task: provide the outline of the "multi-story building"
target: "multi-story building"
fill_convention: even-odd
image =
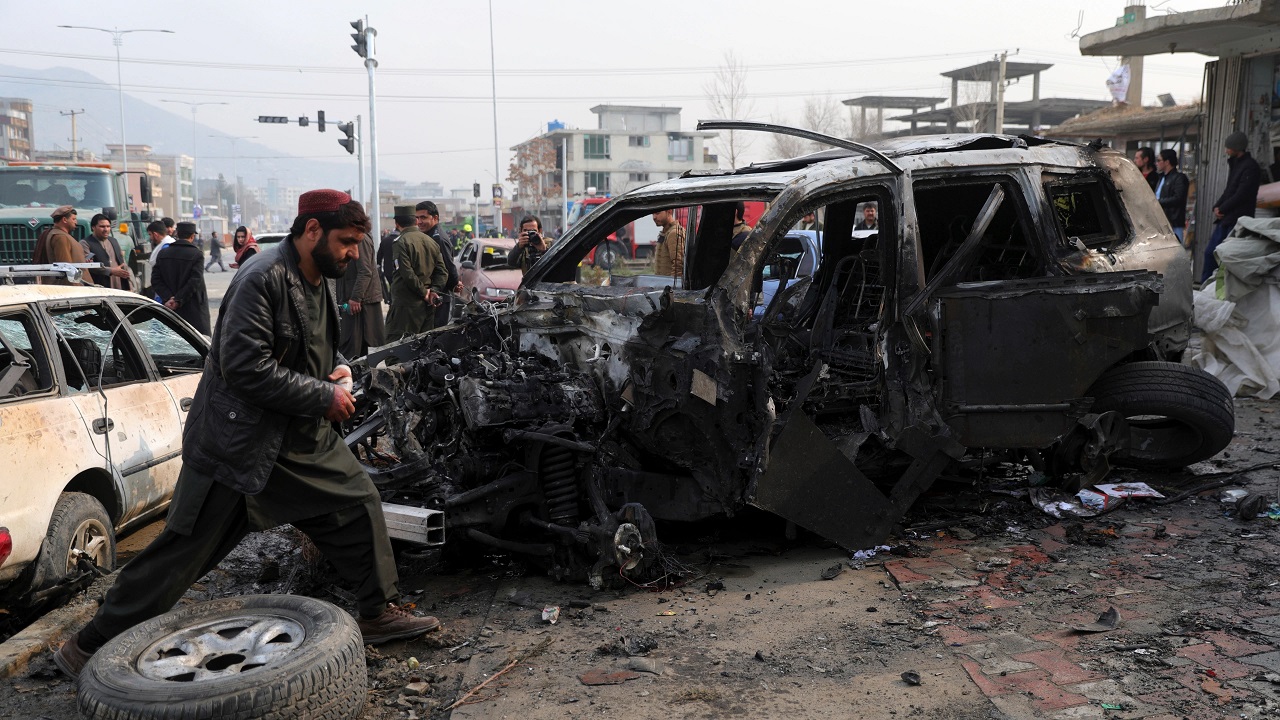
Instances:
[[[31,100],[18,98],[0,98],[0,159],[31,161],[34,144],[33,133],[33,106]]]
[[[707,142],[715,133],[681,130],[680,108],[624,105],[599,105],[590,109],[598,117],[595,129],[569,128],[558,122],[549,123],[547,132],[512,148],[532,186],[516,188],[518,201],[545,195],[545,189],[562,184],[562,194],[569,199],[591,192],[602,195],[613,195],[653,182],[678,176],[689,170],[709,170],[717,167],[717,159],[707,149]],[[548,142],[554,153],[554,164],[531,162],[529,148],[541,141],[544,148]]]
[[[126,178],[127,190],[132,209],[136,211],[147,209],[142,202],[140,177],[143,172],[148,176],[152,190],[151,212],[158,217],[172,212],[175,205],[165,193],[161,182],[163,174],[163,164],[156,159],[150,145],[128,145],[128,165],[129,173]],[[121,144],[106,144],[107,154],[104,159],[115,170],[120,171],[124,169],[124,155]]]

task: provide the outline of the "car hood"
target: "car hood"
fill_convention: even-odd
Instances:
[[[496,288],[516,290],[520,285],[523,275],[519,269],[506,269],[501,268],[481,271],[481,275],[487,280],[490,285]]]

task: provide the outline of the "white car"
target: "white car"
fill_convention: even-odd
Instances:
[[[166,308],[140,295],[100,288],[41,285],[0,286],[0,446],[6,465],[0,501],[0,607],[32,605],[88,580],[94,573],[88,561],[107,571],[114,568],[116,535],[149,520],[168,507],[181,464],[182,431],[208,350],[208,340]]]

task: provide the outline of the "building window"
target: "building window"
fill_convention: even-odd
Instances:
[[[606,172],[584,172],[584,180],[586,188],[595,187],[597,193],[606,193],[610,192],[609,181],[610,173]]]
[[[687,161],[692,160],[693,154],[693,143],[692,138],[675,135],[668,136],[668,156],[670,160]]]
[[[650,138],[647,136],[629,136],[628,141],[629,147],[641,147],[645,148],[650,147]]]
[[[649,182],[650,178],[649,173],[645,172],[640,173],[632,172],[634,173],[629,173],[628,180],[633,183],[640,182]]]
[[[584,159],[610,159],[610,136],[606,135],[584,135]]]

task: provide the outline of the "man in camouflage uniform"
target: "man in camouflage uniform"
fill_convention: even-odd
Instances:
[[[685,252],[685,229],[675,218],[674,210],[666,209],[655,212],[652,216],[656,225],[661,228],[655,253],[655,274],[670,276],[676,279],[682,278]]]
[[[392,305],[387,317],[385,329],[388,341],[395,341],[407,336],[425,332],[435,327],[435,312],[448,279],[447,269],[437,242],[419,230],[416,225],[414,206],[396,206],[394,220],[400,234],[394,244],[395,271],[391,283]]]

